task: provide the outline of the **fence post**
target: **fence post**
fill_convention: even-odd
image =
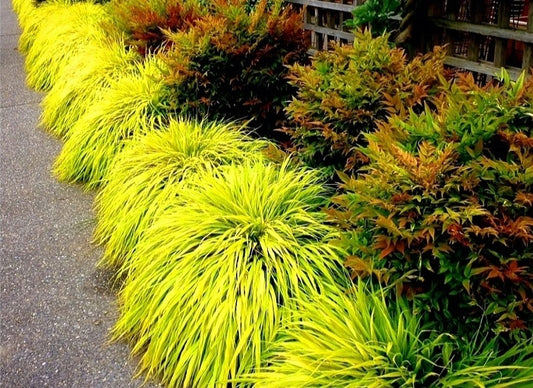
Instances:
[[[511,14],[511,5],[509,1],[500,1],[499,4],[498,23],[498,27],[503,28],[508,28],[510,20]],[[505,66],[506,46],[506,39],[500,38],[496,38],[495,45],[495,52],[494,65],[497,67],[501,67]]]
[[[533,65],[533,44],[529,43],[525,44],[522,69],[529,71]],[[533,32],[533,5],[531,1],[530,1],[529,5],[527,21],[527,31]]]

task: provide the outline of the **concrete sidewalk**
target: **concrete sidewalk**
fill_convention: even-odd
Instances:
[[[20,32],[9,0],[1,0],[0,36],[1,47],[0,60],[0,304],[0,387],[12,388],[21,387],[138,387],[142,382],[132,380],[136,367],[129,358],[128,347],[123,344],[107,345],[109,331],[117,317],[116,297],[111,290],[108,275],[94,269],[101,252],[89,243],[94,223],[92,209],[93,195],[82,192],[79,188],[60,184],[50,175],[50,167],[61,146],[59,142],[37,128],[40,112],[39,102],[42,96],[25,87],[23,59],[16,49]]]

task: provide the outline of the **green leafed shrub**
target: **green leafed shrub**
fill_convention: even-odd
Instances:
[[[127,280],[120,295],[122,303],[120,318],[114,330],[115,337],[130,339],[135,353],[141,353],[141,368],[150,375],[158,375],[168,387],[225,387],[228,382],[243,373],[261,369],[261,354],[269,342],[273,340],[280,325],[289,318],[299,300],[312,292],[339,292],[339,288],[347,286],[347,278],[339,260],[339,251],[328,242],[336,230],[325,223],[321,208],[328,202],[314,172],[289,169],[287,162],[280,166],[262,163],[222,167],[214,174],[203,174],[196,182],[183,188],[173,206],[169,206],[145,232],[129,265]]]
[[[346,26],[354,28],[360,28],[365,26],[370,28],[374,36],[378,36],[391,31],[393,22],[392,22],[391,17],[399,13],[401,4],[400,0],[366,0],[363,4],[356,6],[352,12],[354,18],[346,21]]]
[[[411,311],[407,302],[399,301],[395,306],[387,302],[382,292],[371,292],[360,283],[356,291],[345,295],[320,295],[301,303],[301,308],[294,312],[294,321],[280,332],[274,345],[265,354],[265,370],[242,379],[259,387],[279,388],[290,387],[406,387],[527,387],[533,377],[532,341],[517,345],[498,357],[494,341],[481,341],[464,348],[459,347],[453,336],[425,331],[418,317]]]
[[[72,129],[54,165],[54,172],[59,179],[73,183],[83,183],[88,188],[95,188],[100,185],[114,156],[122,149],[124,140],[140,134],[145,133],[154,127],[154,123],[164,122],[168,115],[168,90],[162,80],[162,72],[166,70],[164,64],[155,57],[149,57],[142,62],[135,62],[131,64],[131,70],[121,77],[111,81],[109,88],[104,89],[101,98],[95,103],[81,116]]]
[[[57,81],[62,69],[81,52],[90,41],[104,40],[107,33],[101,25],[108,19],[108,14],[102,6],[89,2],[81,2],[72,4],[50,3],[36,9],[35,13],[39,14],[43,11],[45,16],[38,18],[39,22],[37,28],[28,28],[27,34],[35,34],[30,38],[32,43],[28,48],[25,62],[27,74],[27,82],[29,86],[39,90],[47,91]]]
[[[216,122],[202,122],[172,119],[164,128],[150,130],[147,135],[129,140],[123,151],[116,157],[106,177],[106,182],[96,199],[96,205],[98,222],[95,234],[96,242],[106,245],[102,265],[119,268],[129,259],[143,233],[154,221],[158,214],[166,208],[195,174],[212,170],[222,165],[262,159],[261,150],[266,146],[265,142],[251,139],[244,135],[241,128],[234,124],[224,124]]]
[[[438,49],[427,55],[408,61],[403,51],[397,48],[390,48],[386,35],[373,39],[369,31],[357,33],[353,46],[336,46],[333,51],[317,53],[310,66],[293,65],[290,72],[290,81],[297,89],[297,94],[286,108],[287,112],[293,123],[286,131],[292,137],[293,149],[303,161],[309,165],[327,169],[332,176],[334,169],[350,172],[354,171],[368,160],[357,148],[364,144],[364,133],[375,131],[378,120],[384,120],[393,115],[406,116],[411,108],[419,110],[423,108],[424,101],[430,100],[439,90],[439,78],[445,74],[443,63],[444,52]]]
[[[380,125],[379,130],[367,137],[368,147],[362,151],[371,161],[363,174],[356,178],[344,177],[343,194],[335,199],[342,208],[330,212],[348,231],[344,242],[351,246],[353,255],[346,262],[355,275],[371,275],[385,283],[396,283],[400,292],[416,298],[419,308],[441,329],[467,335],[474,331],[522,329],[529,330],[533,327],[533,204],[533,137],[533,81],[525,82],[523,76],[515,83],[507,81],[501,86],[477,87],[470,76],[446,87],[449,91],[436,102],[437,110],[410,115],[406,120],[394,119]]]
[[[108,31],[105,39],[88,42],[80,53],[70,60],[47,95],[43,99],[42,103],[43,111],[41,117],[41,125],[47,130],[59,137],[65,139],[69,137],[76,123],[93,105],[98,104],[102,97],[106,94],[109,87],[115,80],[127,75],[135,73],[135,67],[131,65],[141,59],[134,50],[128,50],[123,40]]]

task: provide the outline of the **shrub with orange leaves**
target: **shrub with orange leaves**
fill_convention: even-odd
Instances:
[[[346,263],[354,276],[370,276],[382,283],[396,286],[398,292],[414,298],[418,307],[439,329],[467,336],[477,331],[511,332],[518,328],[530,333],[533,326],[533,142],[533,79],[526,81],[524,76],[512,83],[504,73],[502,85],[477,87],[471,77],[462,77],[453,84],[443,84],[444,93],[434,100],[434,110],[427,109],[420,113],[411,112],[406,118],[395,117],[378,125],[377,131],[366,136],[369,145],[360,151],[371,161],[358,176],[352,177],[342,174],[344,192],[334,199],[339,207],[329,210],[330,214],[346,232],[343,242],[352,253]]]
[[[370,31],[356,32],[354,45],[335,46],[331,52],[319,52],[314,57],[311,65],[304,66],[299,64],[292,66],[289,76],[291,84],[297,87],[297,94],[286,108],[287,112],[293,123],[284,130],[292,137],[293,149],[306,164],[326,169],[331,177],[335,170],[354,172],[368,160],[357,148],[365,143],[364,134],[375,131],[377,120],[384,120],[393,115],[407,116],[410,109],[422,110],[425,101],[429,100],[439,92],[440,78],[448,75],[443,65],[444,51],[438,47],[431,53],[408,60],[403,50],[391,47],[387,35],[373,38]]]
[[[288,67],[297,63],[307,63],[309,45],[302,27],[302,16],[280,0],[215,0],[211,1],[191,0],[180,2],[173,0],[112,0],[112,9],[119,24],[129,37],[129,41],[142,55],[159,54],[169,65],[169,73],[166,80],[173,91],[174,100],[171,108],[184,115],[250,121],[251,126],[257,128],[262,136],[277,137],[273,129],[281,126],[286,117],[283,108],[296,89],[287,82]]]
[[[281,126],[286,117],[283,108],[296,90],[287,82],[288,66],[308,62],[306,34],[302,28],[302,16],[288,7],[281,7],[279,1],[270,7],[265,0],[259,2],[251,12],[247,14],[244,0],[216,0],[211,7],[214,9],[213,13],[195,26],[196,41],[201,42],[201,47],[183,60],[183,47],[190,47],[190,34],[174,34],[171,38],[174,42],[174,48],[167,54],[171,61],[173,73],[170,78],[179,82],[173,82],[177,105],[182,113],[193,114],[208,114],[215,117],[251,120],[250,126],[257,128],[260,135],[270,137],[279,138],[273,130]]]
[[[131,0],[110,0],[110,10],[118,26],[126,33],[127,43],[136,48],[140,54],[145,55],[163,50],[168,50],[172,43],[168,38],[167,33],[186,30],[194,27],[195,23],[207,14],[207,9],[197,0],[176,1],[172,0],[151,0],[147,1]]]

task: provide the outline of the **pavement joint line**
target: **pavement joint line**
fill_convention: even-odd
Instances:
[[[24,106],[39,105],[40,103],[40,101],[36,101],[34,102],[30,102],[17,104],[11,105],[0,105],[0,109],[9,108],[20,107]]]

